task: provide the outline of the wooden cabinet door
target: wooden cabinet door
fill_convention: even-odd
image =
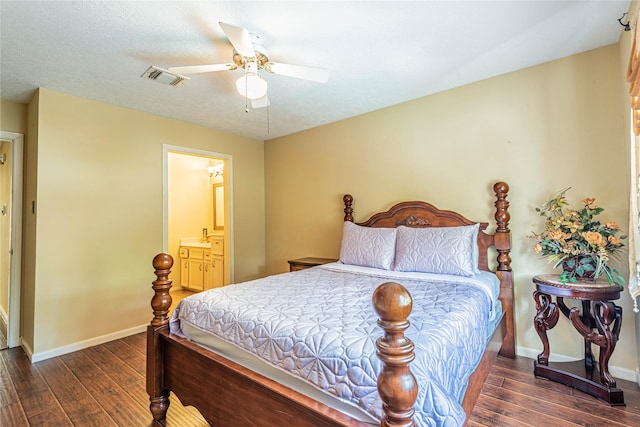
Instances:
[[[213,287],[220,287],[224,285],[224,258],[221,256],[212,256],[212,271]]]
[[[203,284],[204,290],[210,289],[213,287],[212,268],[212,262],[211,253],[207,250],[204,255],[203,268]]]
[[[188,288],[189,286],[189,262],[188,258],[181,258],[180,261],[180,284],[182,288]]]
[[[204,264],[202,259],[189,259],[189,288],[193,290],[200,291],[204,289],[203,285],[204,271]]]
[[[183,288],[188,288],[189,284],[188,282],[189,278],[189,263],[188,265],[189,252],[188,248],[182,247],[179,248],[180,266],[180,286]]]

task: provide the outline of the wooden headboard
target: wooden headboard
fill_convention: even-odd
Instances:
[[[393,228],[401,225],[418,228],[435,227],[446,227],[472,225],[477,223],[456,212],[445,210],[441,210],[429,203],[420,201],[410,201],[396,204],[386,211],[374,214],[367,220],[356,224],[369,227],[380,227]],[[509,224],[510,216],[508,209],[509,203],[506,199],[509,188],[507,184],[503,182],[494,184],[494,189],[497,199],[495,203],[496,209],[495,217],[497,224],[497,228],[494,234],[486,233],[488,222],[480,222],[478,237],[479,257],[478,268],[485,271],[491,271],[488,261],[490,247],[495,247],[499,254],[497,271],[510,271],[510,260],[509,253],[511,248]],[[344,220],[354,222],[353,215],[353,198],[349,193],[343,197],[344,205]]]

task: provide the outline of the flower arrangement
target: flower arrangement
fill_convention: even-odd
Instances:
[[[594,218],[605,210],[595,204],[595,198],[586,198],[582,200],[582,208],[578,210],[570,208],[565,196],[568,188],[535,210],[545,219],[545,230],[539,234],[533,233],[530,237],[535,240],[534,251],[555,263],[554,268],[563,265],[563,272],[560,277],[561,283],[576,282],[578,278],[597,278],[605,274],[608,283],[622,285],[625,281],[617,270],[609,268],[607,264],[611,257],[619,252],[624,245],[621,240],[627,236],[615,237],[620,230],[618,223],[612,222],[602,223]]]

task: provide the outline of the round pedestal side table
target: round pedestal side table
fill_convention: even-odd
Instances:
[[[540,275],[533,278],[536,288],[533,294],[535,300],[537,312],[534,318],[534,326],[542,342],[543,350],[534,362],[534,376],[562,383],[590,394],[612,405],[619,406],[625,405],[623,391],[616,387],[616,382],[609,372],[608,363],[617,343],[622,321],[622,309],[612,301],[619,299],[622,287],[615,285],[610,285],[605,281],[595,281],[581,280],[576,283],[562,283],[559,279],[560,275]],[[570,362],[548,362],[550,350],[547,332],[557,324],[561,312],[573,325],[576,330],[584,339],[584,359]],[[581,307],[568,308],[563,298],[579,300]],[[592,344],[599,346],[599,357],[596,363],[592,351]]]

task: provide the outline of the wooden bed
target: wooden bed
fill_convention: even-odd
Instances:
[[[266,426],[289,425],[299,427],[310,426],[363,426],[367,425],[342,413],[169,332],[169,308],[171,304],[169,273],[174,261],[168,254],[159,254],[152,260],[157,278],[153,283],[154,295],[151,302],[154,316],[147,330],[147,391],[150,397],[150,409],[156,424],[163,425],[169,404],[169,393],[173,392],[185,406],[194,406],[212,426]],[[378,378],[378,389],[383,403],[384,415],[381,426],[410,426],[417,389],[408,365],[413,359],[413,344],[403,336],[412,304],[409,293],[399,284],[387,283],[380,286],[372,296],[376,312],[380,317],[379,325],[384,329],[384,335],[377,342],[377,353],[384,366]],[[488,344],[480,363],[471,376],[462,404],[468,418],[471,412],[488,373],[498,353],[508,357],[515,357],[515,346],[513,302],[513,284],[510,253],[511,246],[507,195],[509,188],[503,181],[494,184],[496,229],[494,233],[486,233],[488,223],[481,223],[478,237],[479,269],[489,271],[489,249],[493,247],[497,252],[495,272],[500,281],[500,295],[504,316]],[[440,210],[426,202],[403,202],[395,205],[387,211],[376,214],[358,225],[370,227],[441,227],[471,225],[476,223],[453,211]],[[344,220],[353,222],[352,196],[344,195]]]

